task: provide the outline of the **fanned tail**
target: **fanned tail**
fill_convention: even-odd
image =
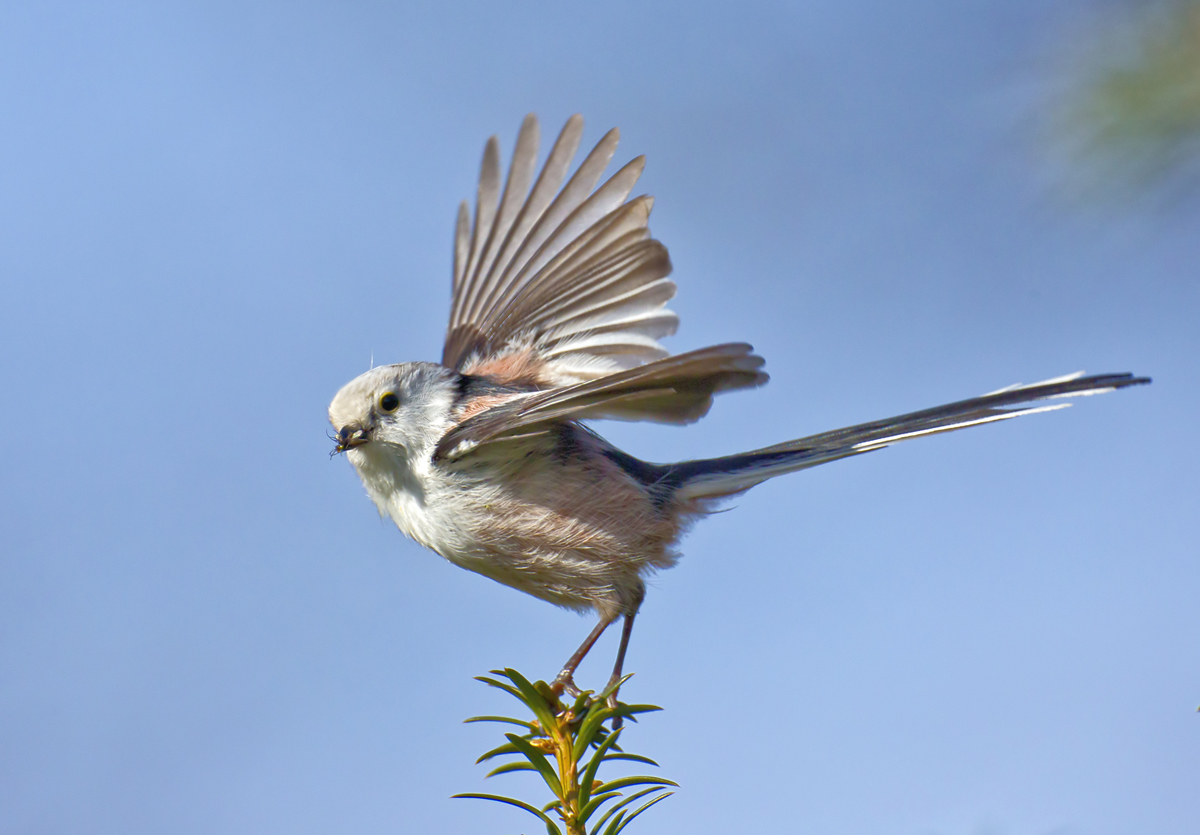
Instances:
[[[1150,378],[1134,376],[1128,373],[1085,376],[1079,373],[1027,385],[1016,385],[985,395],[891,418],[835,430],[732,456],[685,462],[664,467],[659,483],[673,488],[672,496],[680,500],[715,498],[737,494],[775,476],[875,450],[910,439],[1067,407],[1071,403],[1046,403],[1056,399],[1097,394],[1151,382]]]

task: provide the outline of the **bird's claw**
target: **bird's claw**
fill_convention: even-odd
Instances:
[[[575,685],[572,674],[565,670],[558,674],[558,675],[550,685],[553,692],[557,695],[561,695],[565,694],[573,699],[577,699],[583,692]]]

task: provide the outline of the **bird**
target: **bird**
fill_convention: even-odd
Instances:
[[[597,186],[617,147],[619,131],[608,131],[570,174],[584,129],[581,115],[569,117],[538,172],[539,122],[532,113],[523,120],[503,185],[499,142],[494,135],[485,144],[473,217],[465,200],[457,214],[449,322],[440,363],[411,362],[373,367],[339,389],[328,410],[336,453],[348,457],[379,512],[414,540],[454,564],[563,608],[596,614],[598,622],[553,679],[554,692],[579,696],[574,671],[604,631],[620,617],[624,625],[608,689],[612,705],[649,575],[677,564],[680,541],[694,523],[727,500],[770,478],[888,447],[901,441],[1063,408],[1066,397],[1111,391],[1151,382],[1131,374],[1072,374],[732,455],[664,464],[643,461],[607,442],[589,422],[610,419],[689,425],[707,414],[716,394],[765,384],[764,360],[746,343],[728,343],[672,355],[658,341],[675,333],[679,318],[666,306],[676,293],[668,251],[648,230],[653,197],[630,197],[646,161],[639,155]]]

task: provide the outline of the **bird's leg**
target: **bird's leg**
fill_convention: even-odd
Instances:
[[[620,643],[617,656],[612,675],[609,681],[609,686],[619,682],[622,676],[623,668],[626,652],[631,636],[635,613],[625,615]],[[613,690],[607,698],[607,707],[615,709],[618,703],[617,696],[619,687]],[[618,716],[613,719],[612,727],[613,731],[619,730],[623,724],[623,717]]]
[[[573,680],[573,675],[577,667],[606,629],[615,618],[603,616],[597,625],[579,647],[567,661],[551,685],[554,691],[560,693],[564,692],[573,698],[577,698],[581,694]]]

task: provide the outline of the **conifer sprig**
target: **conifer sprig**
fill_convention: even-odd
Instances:
[[[486,777],[518,771],[536,772],[555,797],[542,808],[515,798],[492,794],[464,793],[453,797],[491,800],[521,808],[543,821],[549,835],[617,835],[642,813],[673,793],[667,789],[678,784],[663,778],[647,776],[625,776],[602,782],[597,775],[603,763],[619,761],[659,765],[649,758],[624,751],[617,743],[626,729],[610,730],[603,723],[619,717],[636,721],[636,715],[662,709],[653,705],[616,703],[615,707],[608,706],[608,699],[630,676],[621,679],[597,694],[585,691],[569,703],[564,701],[543,681],[531,682],[520,673],[508,667],[477,679],[509,694],[524,704],[533,715],[532,721],[495,715],[471,717],[465,722],[491,722],[515,726],[518,732],[505,732],[506,743],[483,754],[476,762],[483,762],[502,757],[515,758],[491,770]]]

